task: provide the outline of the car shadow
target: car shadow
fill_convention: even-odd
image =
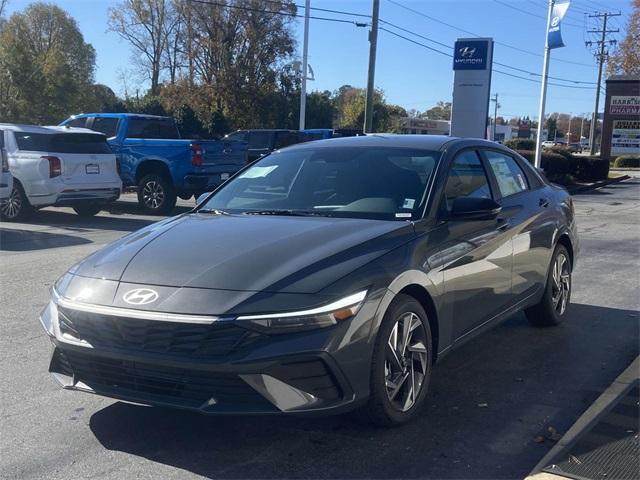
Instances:
[[[8,251],[17,252],[39,250],[59,247],[74,246],[91,243],[91,240],[77,236],[62,234],[3,228],[0,227],[0,251]]]
[[[435,368],[426,407],[414,421],[400,428],[380,429],[358,422],[351,415],[322,418],[286,417],[209,417],[190,412],[116,402],[92,415],[89,428],[106,449],[124,452],[210,478],[523,478],[553,445],[553,432],[564,432],[619,373],[619,364],[627,365],[638,353],[638,311],[575,304],[571,306],[566,321],[556,328],[531,328],[522,313],[463,346],[439,362]]]

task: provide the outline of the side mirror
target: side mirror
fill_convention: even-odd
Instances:
[[[210,192],[205,192],[198,196],[196,201],[196,205],[199,205],[209,196]]]
[[[458,220],[487,220],[495,218],[500,213],[502,209],[501,205],[494,201],[493,199],[485,198],[462,197],[454,200],[451,212],[451,218]]]

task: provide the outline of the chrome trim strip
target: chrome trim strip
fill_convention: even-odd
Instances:
[[[53,300],[57,305],[74,310],[114,316],[158,321],[184,323],[201,324],[211,324],[221,320],[220,317],[203,315],[195,315],[161,312],[145,311],[123,308],[88,304],[67,299],[63,297],[54,289],[52,288]]]

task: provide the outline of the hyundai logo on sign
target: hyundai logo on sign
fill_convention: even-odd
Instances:
[[[159,296],[155,290],[144,288],[138,288],[126,292],[123,296],[123,300],[128,303],[134,305],[143,305],[151,303],[157,300]]]
[[[455,45],[453,70],[483,70],[487,68],[487,43],[484,41],[457,41]]]

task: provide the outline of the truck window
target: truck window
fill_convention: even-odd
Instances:
[[[247,141],[247,136],[248,132],[244,131],[239,131],[227,135],[225,139],[232,141]]]
[[[52,153],[69,153],[107,154],[112,153],[104,135],[92,134],[69,133],[57,134],[46,134],[26,132],[14,132],[15,139],[19,150]]]
[[[154,118],[134,117],[129,119],[127,138],[150,139],[180,139],[174,120],[170,118]]]
[[[80,118],[76,118],[66,123],[65,126],[69,127],[80,128],[85,128],[87,119],[86,117],[82,117]]]
[[[251,131],[249,137],[249,142],[248,149],[270,149],[271,147],[270,143],[272,132],[256,131]]]
[[[115,137],[117,134],[119,119],[115,118],[99,117],[95,117],[91,129],[104,134],[107,138]]]
[[[275,145],[275,149],[279,149],[291,145],[298,143],[302,140],[301,136],[294,132],[277,132],[276,135]]]

